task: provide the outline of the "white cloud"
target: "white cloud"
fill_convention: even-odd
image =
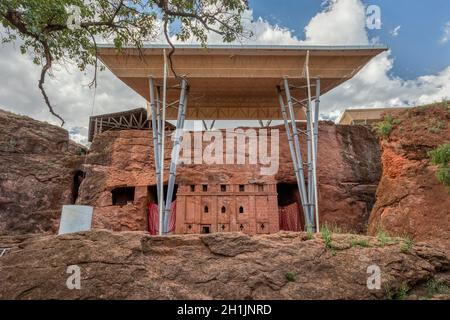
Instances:
[[[405,80],[390,75],[395,62],[388,51],[374,59],[352,79],[322,97],[321,110],[324,118],[333,119],[344,109],[350,107],[380,107],[406,105],[415,105],[437,101],[450,97],[450,66],[435,75],[425,75],[412,80]],[[273,25],[260,18],[254,19],[252,10],[245,13],[243,23],[254,33],[254,37],[243,42],[251,44],[264,44],[355,45],[364,45],[377,43],[378,39],[369,39],[365,26],[365,8],[360,0],[330,0],[325,3],[324,9],[311,19],[305,30],[305,40],[301,40],[294,36],[293,31],[278,25]],[[8,45],[1,47],[0,66],[2,73],[0,80],[0,104],[10,111],[28,115],[34,118],[58,124],[54,117],[49,114],[37,86],[39,67],[33,65],[28,57],[20,55],[18,48]],[[55,108],[67,121],[66,128],[70,129],[72,137],[78,141],[84,142],[83,137],[87,135],[88,118],[92,111],[92,102],[94,91],[87,88],[86,84],[91,81],[91,74],[83,75],[71,65],[68,73],[62,66],[53,70],[54,78],[46,80],[46,88]],[[113,112],[145,106],[145,101],[108,71],[100,72],[94,114]],[[221,43],[220,36],[211,35],[210,43]]]
[[[365,28],[366,23],[365,10],[364,6],[360,0],[330,0],[326,9],[313,17],[305,29],[306,43],[313,45],[357,45],[368,44],[369,40]]]
[[[390,33],[393,37],[397,37],[399,34],[401,27],[400,25],[394,28],[394,29],[390,31]]]
[[[49,113],[38,87],[38,80],[40,73],[40,67],[33,64],[28,56],[20,54],[18,48],[11,45],[0,46],[0,68],[2,75],[0,79],[0,104],[1,108],[17,113],[27,115],[36,119],[54,124],[60,125],[60,121]],[[92,80],[92,72],[82,73],[74,66],[54,66],[51,77],[47,77],[45,87],[55,111],[61,115],[67,122],[65,128],[71,132],[73,128],[77,128],[77,135],[87,136],[89,116],[92,115],[94,90],[88,88],[87,84]],[[137,94],[132,91],[108,70],[99,73],[95,107],[93,113],[98,114],[119,111],[141,107],[145,107],[145,101]],[[82,141],[74,134],[70,134],[75,140]]]
[[[390,52],[385,52],[374,59],[354,78],[348,81],[341,86],[333,90],[322,98],[322,104],[327,111],[336,111],[351,107],[365,108],[376,107],[410,106],[426,104],[438,101],[450,97],[450,66],[439,73],[435,75],[427,75],[411,80],[404,80],[398,77],[393,77],[389,75],[393,67],[394,61],[390,56]]]
[[[442,36],[440,40],[441,45],[442,44],[446,44],[450,39],[450,21],[449,21],[445,24],[444,28],[444,31]]]

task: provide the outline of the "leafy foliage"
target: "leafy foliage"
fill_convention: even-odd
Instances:
[[[248,7],[247,0],[57,0],[1,0],[0,5],[0,24],[5,28],[1,38],[3,43],[19,42],[21,54],[29,54],[35,64],[43,65],[39,85],[50,112],[64,122],[62,118],[54,112],[43,86],[47,72],[51,69],[53,62],[64,62],[69,61],[76,64],[80,71],[84,71],[87,66],[95,66],[95,74],[92,85],[96,85],[97,63],[97,40],[101,39],[112,43],[119,50],[127,46],[142,48],[144,43],[154,39],[162,28],[168,42],[172,46],[171,56],[174,50],[169,33],[169,23],[176,23],[179,28],[174,34],[180,40],[194,39],[206,46],[209,31],[222,36],[224,42],[231,42],[246,35],[240,19],[244,11]],[[77,27],[71,27],[70,22],[77,21]],[[75,19],[74,8],[79,19]]]
[[[383,121],[379,122],[377,125],[377,130],[380,135],[386,139],[389,138],[389,137],[394,126],[394,121],[392,117],[393,116],[388,115],[384,117]]]
[[[287,272],[285,275],[286,280],[289,282],[295,282],[296,280],[296,275],[292,272]]]
[[[337,252],[335,247],[332,242],[332,233],[328,227],[327,226],[323,226],[321,230],[322,238],[323,238],[325,243],[325,247],[331,252],[333,256],[335,256]]]
[[[446,186],[450,188],[450,164],[449,166],[450,158],[450,144],[446,143],[431,151],[428,154],[430,157],[433,164],[438,166],[439,168],[436,174],[437,179]]]

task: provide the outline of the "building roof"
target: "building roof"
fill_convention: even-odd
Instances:
[[[302,86],[306,84],[305,71],[304,67],[308,50],[310,54],[310,78],[321,78],[321,92],[325,93],[351,78],[374,57],[388,48],[381,46],[213,46],[204,48],[194,45],[178,45],[173,56],[173,64],[177,74],[188,77],[190,92],[186,119],[212,119],[259,120],[282,119],[275,87],[281,84],[283,78],[288,77],[293,86]],[[99,47],[99,58],[117,77],[148,101],[150,99],[148,78],[153,77],[157,83],[161,83],[163,76],[163,50],[169,46],[153,45],[146,46],[140,50],[129,47],[119,52],[113,46],[104,45]],[[175,120],[177,114],[176,109],[167,109],[167,120]],[[178,92],[174,90],[168,93],[168,100],[176,101]],[[169,85],[176,83],[174,75],[170,71],[169,78]],[[306,90],[303,90],[299,99],[306,98]],[[303,112],[299,112],[297,119],[304,119]]]
[[[337,120],[337,124],[350,124],[355,121],[372,121],[381,120],[384,114],[388,112],[402,111],[410,107],[388,107],[386,108],[374,108],[346,109]]]
[[[88,141],[92,142],[96,134],[99,134],[106,131],[117,130],[147,130],[151,129],[151,121],[148,121],[147,110],[143,108],[134,109],[125,111],[106,114],[91,116],[89,122]],[[174,129],[173,125],[167,122],[166,123],[166,129]]]

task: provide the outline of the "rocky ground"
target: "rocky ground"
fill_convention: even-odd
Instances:
[[[284,233],[262,236],[248,236],[241,233],[222,233],[203,235],[156,237],[140,232],[123,232],[97,231],[60,236],[40,236],[0,237],[0,247],[11,247],[10,251],[0,258],[0,299],[406,299],[446,299],[450,298],[448,287],[450,283],[450,254],[425,244],[411,244],[402,239],[391,239],[339,234],[331,234],[331,240],[325,235],[309,235],[305,233]],[[81,276],[81,290],[69,290],[65,284],[69,276],[66,272],[70,265],[79,265]],[[377,265],[381,270],[381,290],[368,290],[367,285],[367,267]]]

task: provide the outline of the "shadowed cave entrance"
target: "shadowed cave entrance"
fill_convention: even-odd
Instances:
[[[289,231],[300,231],[304,229],[304,224],[303,211],[301,206],[301,202],[298,190],[298,187],[296,183],[277,183],[278,205],[280,225],[280,230]]]
[[[148,203],[157,203],[157,187],[156,185],[152,185],[147,187],[147,197]],[[178,189],[178,185],[176,183],[174,186],[174,189],[171,201],[175,201],[177,197],[176,197]],[[167,195],[167,192],[168,186],[166,185],[165,184],[163,189],[164,191],[164,199],[165,199]]]
[[[135,187],[120,187],[112,190],[112,199],[113,205],[118,206],[123,206],[134,202],[135,194]]]
[[[80,187],[82,182],[84,178],[84,172],[80,170],[76,170],[73,175],[72,188],[72,199],[71,203],[74,204],[76,204],[77,199],[78,199]]]

